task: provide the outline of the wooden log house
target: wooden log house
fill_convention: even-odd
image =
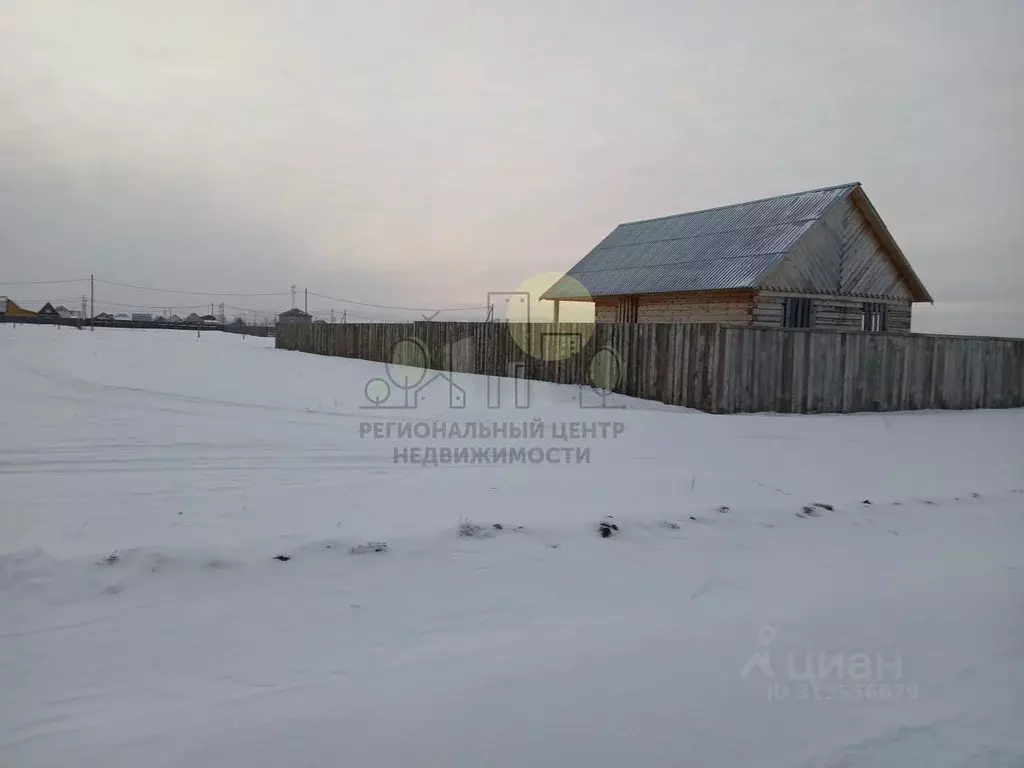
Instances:
[[[596,322],[659,323],[713,323],[762,328],[782,327],[897,332],[910,332],[913,302],[933,301],[858,182],[678,215],[620,224],[541,297],[548,300],[559,301],[594,301]]]

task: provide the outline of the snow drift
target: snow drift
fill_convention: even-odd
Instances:
[[[373,409],[366,382],[386,374],[384,365],[276,351],[269,340],[219,334],[0,326],[0,478],[0,765],[201,765],[674,766],[1016,765],[1024,762],[1024,581],[1022,575],[1024,412],[928,412],[834,416],[712,416],[613,396],[598,412],[581,408],[578,389],[533,383],[528,410],[486,407],[486,380],[458,375],[466,406],[454,409],[438,389],[410,412]],[[543,423],[544,437],[376,437],[365,423]],[[538,463],[412,463],[395,457],[409,448],[540,448],[546,458]],[[576,423],[620,424],[618,436],[566,439]],[[590,450],[584,462],[549,462],[547,451],[571,446]]]

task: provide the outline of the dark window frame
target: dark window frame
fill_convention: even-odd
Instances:
[[[620,323],[638,323],[638,298],[634,296],[626,296],[620,298],[618,304],[616,321]]]
[[[870,302],[862,304],[862,317],[861,330],[865,332],[874,333],[881,333],[887,331],[887,306],[883,303],[871,303]]]
[[[783,306],[782,326],[785,328],[799,328],[808,329],[812,327],[812,303],[810,298],[802,297],[784,297]]]

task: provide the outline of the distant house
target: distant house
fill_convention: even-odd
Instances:
[[[278,317],[278,324],[309,324],[311,321],[311,315],[297,308],[294,308],[281,313]]]
[[[134,322],[150,322],[153,320],[153,316],[148,313],[133,313],[131,316],[131,320]]]
[[[97,314],[92,319],[97,322],[111,322],[115,321],[115,317],[111,314],[106,312],[102,312]]]
[[[597,322],[707,322],[757,327],[830,328],[854,330],[909,332],[912,303],[933,301],[858,182],[751,202],[619,225],[540,298],[557,302],[562,301],[594,301]]]
[[[197,314],[193,312],[187,316],[184,320],[185,323],[192,324],[198,324],[202,322],[202,318]]]
[[[130,321],[131,319],[129,315],[125,313],[119,313],[114,316],[115,320]]]
[[[243,318],[238,316],[233,319],[229,325],[234,327],[238,327],[245,326],[246,324]]]
[[[70,310],[62,305],[56,306],[56,311],[59,317],[63,319],[80,319],[83,313],[79,310]]]
[[[167,318],[167,322],[172,323],[181,323],[182,319],[177,314],[172,314]]]
[[[36,314],[37,317],[42,317],[46,318],[59,319],[60,316],[56,309],[48,301]]]
[[[200,319],[201,322],[206,325],[220,325],[221,323],[220,319],[214,315],[207,314],[209,315],[203,315]]]
[[[36,313],[21,307],[15,302],[8,297],[4,296],[0,296],[0,316],[19,317],[34,317]]]

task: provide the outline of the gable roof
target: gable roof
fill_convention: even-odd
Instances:
[[[18,316],[35,316],[37,313],[33,311],[24,309],[13,300],[6,296],[0,296],[0,313]]]
[[[303,311],[297,308],[293,308],[279,314],[279,317],[310,317],[312,316]]]
[[[560,279],[542,295],[542,299],[587,299],[593,296],[629,295],[758,288],[761,280],[782,262],[800,238],[818,222],[835,203],[853,195],[878,238],[908,284],[916,301],[933,301],[857,182],[841,185],[704,210],[619,225],[565,275],[573,280]],[[580,283],[587,293],[580,292]]]

